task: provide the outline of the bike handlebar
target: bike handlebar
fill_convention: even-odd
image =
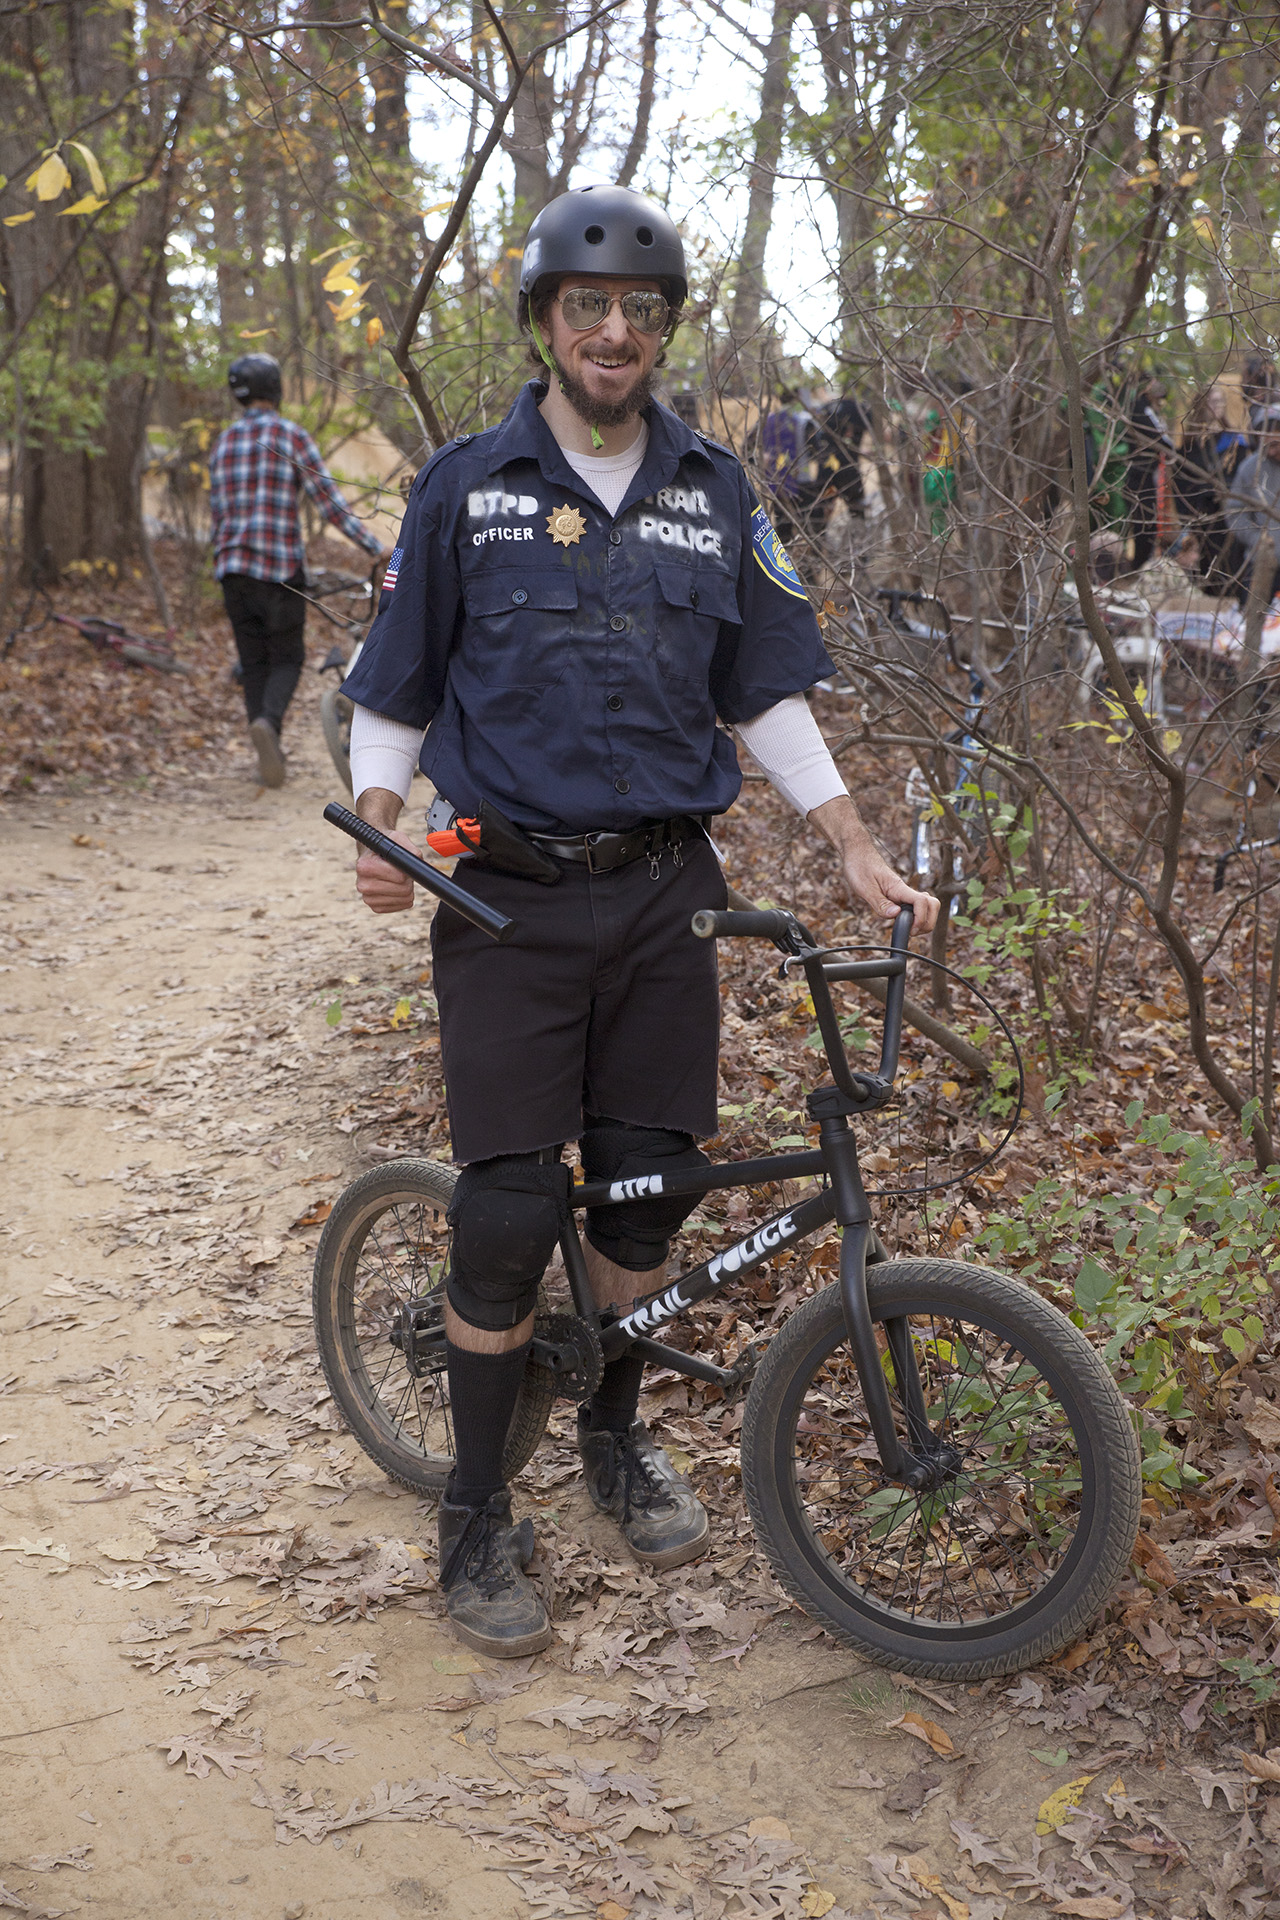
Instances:
[[[803,964],[828,1061],[839,1090],[859,1105],[867,1108],[885,1098],[897,1072],[902,1030],[907,950],[914,919],[914,908],[904,905],[896,915],[890,940],[890,952],[881,959],[858,961],[828,960],[808,930],[788,911],[763,909],[715,911],[703,910],[692,916],[691,928],[696,937],[759,937],[768,939]],[[852,1070],[829,991],[831,980],[864,980],[877,978],[886,979],[885,1016],[880,1064],[874,1076]]]
[[[508,939],[515,929],[514,921],[478,899],[400,844],[341,805],[330,802],[324,809],[324,819],[400,870],[499,943]]]

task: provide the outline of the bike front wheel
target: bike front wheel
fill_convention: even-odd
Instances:
[[[887,1330],[910,1337],[932,1433],[946,1447],[946,1473],[934,1490],[919,1493],[888,1481],[882,1470],[846,1332],[839,1286],[831,1286],[798,1308],[771,1344],[751,1386],[742,1427],[742,1470],[748,1509],[777,1579],[794,1600],[842,1640],[909,1675],[958,1680],[1005,1674],[1043,1660],[1080,1635],[1110,1596],[1127,1567],[1138,1527],[1142,1477],[1136,1440],[1124,1403],[1096,1351],[1063,1315],[1019,1282],[957,1261],[910,1260],[877,1265],[868,1275],[868,1295],[900,1437],[908,1439]]]
[[[325,1225],[315,1258],[313,1308],[319,1355],[334,1399],[356,1441],[389,1476],[422,1492],[440,1492],[452,1469],[454,1450],[443,1328],[443,1281],[448,1249],[446,1214],[457,1178],[455,1169],[425,1159],[407,1158],[387,1162],[356,1180],[338,1199]],[[541,1439],[556,1392],[549,1369],[529,1361],[506,1438],[503,1469],[509,1479],[529,1461]]]

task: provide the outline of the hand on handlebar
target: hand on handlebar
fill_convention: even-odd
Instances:
[[[401,911],[411,908],[414,902],[414,881],[408,876],[369,850],[362,850],[356,862],[356,885],[362,899],[372,912],[381,914]],[[407,835],[391,828],[383,828],[390,838],[420,858],[424,858],[424,850]]]
[[[892,920],[904,905],[912,907],[915,915],[914,930],[923,933],[931,931],[937,919],[941,904],[933,895],[912,889],[878,853],[869,842],[865,848],[845,852],[843,856],[844,876],[850,891],[878,916]]]

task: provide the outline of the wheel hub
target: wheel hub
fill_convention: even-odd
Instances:
[[[439,1294],[432,1295],[397,1305],[387,1335],[389,1344],[401,1353],[412,1377],[420,1378],[429,1373],[441,1373],[446,1363],[443,1302]]]

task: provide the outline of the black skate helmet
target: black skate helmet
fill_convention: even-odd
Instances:
[[[658,204],[629,189],[611,184],[575,189],[554,199],[535,217],[527,237],[522,260],[519,291],[526,301],[541,282],[577,272],[620,277],[653,278],[661,282],[673,308],[687,299],[688,285],[683,244],[674,222]]]
[[[250,353],[235,359],[228,371],[228,386],[241,406],[257,400],[278,404],[282,396],[282,381],[279,363],[272,356],[262,353]]]

